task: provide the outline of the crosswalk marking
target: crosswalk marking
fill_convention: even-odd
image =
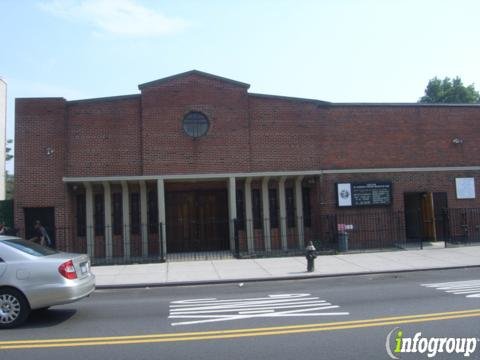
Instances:
[[[457,295],[464,295],[468,298],[480,298],[480,280],[468,280],[466,281],[460,281],[439,283],[423,284],[421,285],[425,287],[435,288],[438,290],[445,291],[445,292]]]
[[[170,305],[169,319],[190,319],[185,321],[171,323],[172,326],[245,319],[251,318],[266,317],[321,316],[349,315],[349,312],[333,312],[325,310],[338,309],[339,305],[333,305],[325,300],[321,300],[317,297],[312,296],[306,293],[299,294],[276,294],[265,297],[241,299],[228,299],[220,300],[216,298],[195,299],[172,301]]]

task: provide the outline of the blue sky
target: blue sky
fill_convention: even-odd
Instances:
[[[251,0],[180,0],[174,1],[115,0],[0,0],[0,29],[1,39],[0,76],[8,82],[7,138],[14,138],[14,97],[62,96],[68,100],[138,93],[138,84],[193,69],[197,69],[251,84],[250,92],[311,98],[336,102],[415,102],[422,96],[428,79],[460,76],[466,85],[473,83],[480,89],[480,48],[479,1],[457,0],[447,1],[411,0],[324,0]]]

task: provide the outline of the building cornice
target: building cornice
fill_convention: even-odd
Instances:
[[[231,177],[240,179],[251,178],[276,177],[320,176],[318,175],[341,174],[398,173],[421,172],[450,172],[455,171],[459,172],[468,171],[480,171],[480,166],[463,166],[458,167],[413,167],[401,168],[343,169],[318,170],[298,171],[259,172],[241,173],[221,173],[199,174],[181,174],[159,175],[127,176],[109,176],[87,177],[63,177],[64,183],[101,182],[142,181],[154,180],[175,181],[220,180],[231,178]]]

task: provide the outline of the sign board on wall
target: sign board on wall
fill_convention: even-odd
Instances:
[[[475,199],[475,185],[474,178],[457,178],[455,179],[456,183],[456,187],[457,199]]]
[[[339,207],[351,207],[374,206],[386,206],[391,205],[392,199],[392,184],[389,182],[364,182],[360,183],[337,183],[337,202]]]
[[[351,184],[349,183],[341,183],[337,184],[337,192],[338,206],[341,207],[345,207],[352,206],[352,199]]]

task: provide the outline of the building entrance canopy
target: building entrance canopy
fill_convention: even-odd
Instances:
[[[305,177],[319,174],[314,171],[301,172],[183,175],[118,177],[67,177],[63,179],[65,183],[70,184],[78,191],[84,191],[85,197],[86,229],[94,229],[96,220],[95,209],[95,194],[100,190],[104,198],[103,207],[105,235],[105,257],[108,262],[115,256],[114,245],[114,225],[111,220],[115,218],[112,206],[112,187],[121,188],[121,206],[123,237],[123,257],[128,261],[131,257],[132,229],[131,218],[132,207],[130,194],[132,186],[139,189],[139,208],[141,228],[141,257],[149,257],[148,210],[148,189],[155,185],[157,200],[157,216],[160,232],[158,239],[161,257],[169,252],[235,249],[235,223],[237,216],[237,190],[242,190],[246,241],[248,251],[254,252],[254,213],[252,199],[252,182],[258,184],[259,199],[263,221],[262,227],[264,243],[262,247],[268,252],[272,249],[270,230],[269,184],[278,188],[278,199],[280,230],[280,239],[282,248],[287,249],[287,207],[285,195],[286,180],[292,183],[295,202],[295,221],[298,233],[296,237],[299,248],[303,248],[303,223],[302,182]],[[221,186],[214,191],[202,192],[182,189],[177,186],[176,191],[168,192],[168,186],[190,183],[189,189],[195,189],[195,184],[201,185],[213,181]],[[86,231],[87,253],[95,258],[95,235],[93,231]]]

